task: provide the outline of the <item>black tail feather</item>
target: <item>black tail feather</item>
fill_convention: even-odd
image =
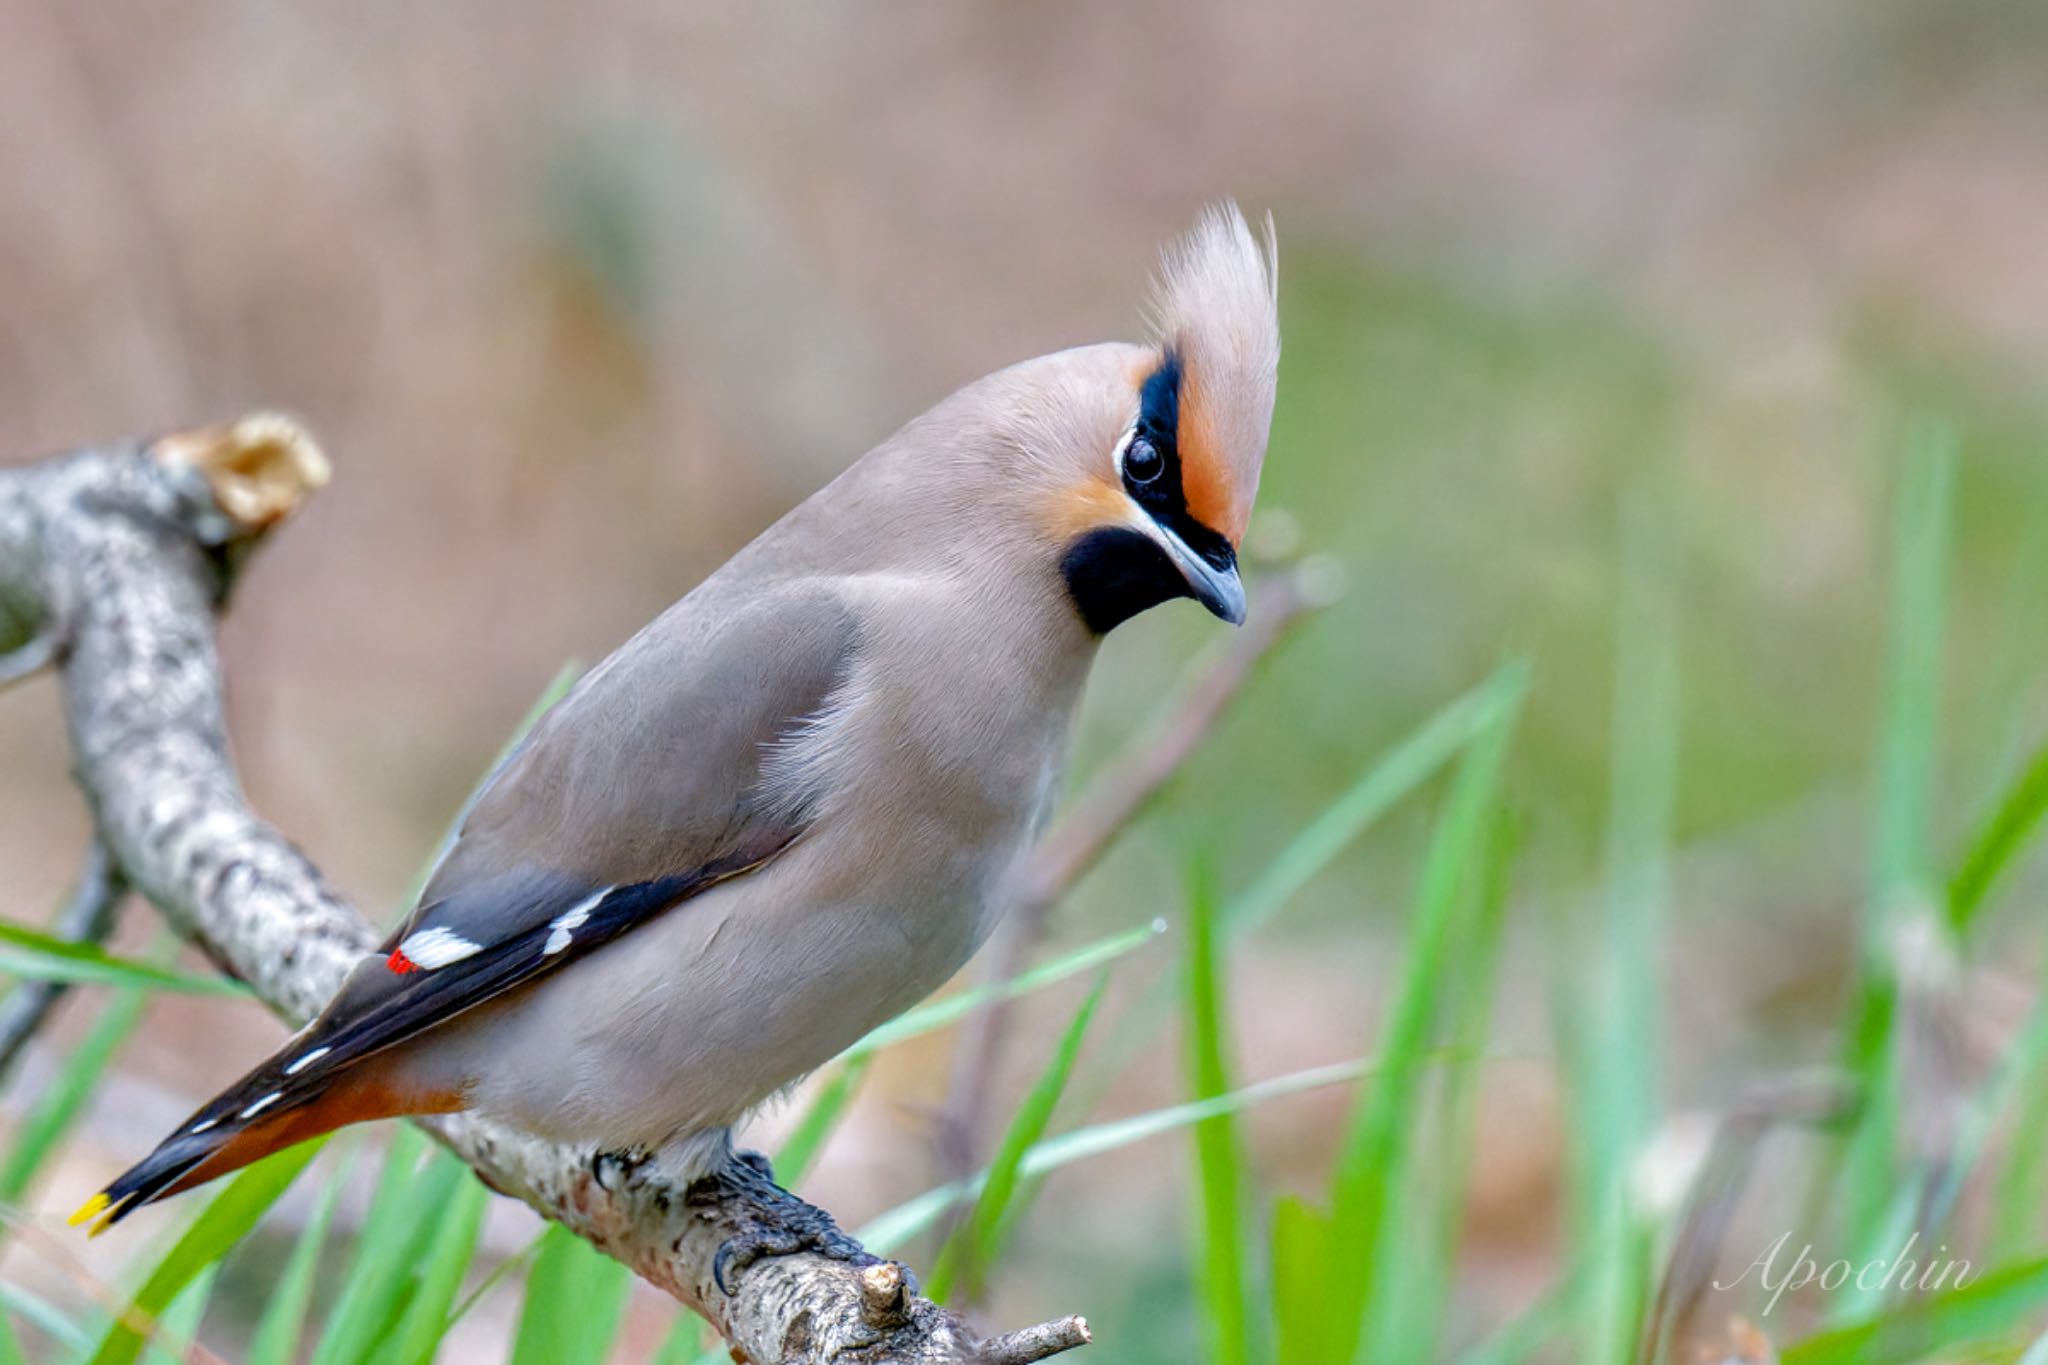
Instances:
[[[283,1096],[281,1057],[272,1057],[194,1114],[150,1153],[91,1198],[69,1220],[75,1226],[92,1220],[95,1235],[156,1200],[183,1187],[179,1183],[249,1130],[300,1108],[310,1095]]]
[[[163,1142],[143,1160],[125,1172],[78,1210],[70,1219],[75,1226],[95,1219],[92,1231],[94,1236],[166,1193],[172,1186],[221,1150],[237,1131],[224,1125],[197,1135],[184,1129]]]

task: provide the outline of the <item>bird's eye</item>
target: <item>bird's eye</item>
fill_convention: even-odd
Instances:
[[[1143,436],[1136,436],[1130,442],[1125,453],[1123,467],[1126,477],[1136,484],[1145,485],[1153,482],[1164,472],[1164,460],[1152,442]]]

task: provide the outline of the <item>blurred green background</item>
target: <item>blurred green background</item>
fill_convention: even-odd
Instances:
[[[1925,1228],[1983,1269],[2043,1252],[2027,1120],[2037,991],[2041,870],[2021,843],[1962,935],[1912,937],[2048,731],[2048,403],[2048,8],[1983,2],[1693,0],[1055,4],[103,6],[0,0],[0,434],[12,458],[274,406],[302,416],[335,459],[337,480],[253,567],[224,630],[235,746],[252,798],[365,907],[390,914],[467,789],[564,658],[596,659],[799,498],[948,389],[1014,358],[1135,333],[1154,250],[1222,194],[1278,220],[1285,360],[1256,538],[1335,558],[1347,591],[1272,655],[1172,789],[1053,917],[1049,954],[1164,915],[1172,932],[1119,962],[1055,1128],[1181,1102],[1199,1010],[1152,1034],[1128,1023],[1186,970],[1189,879],[1204,867],[1227,905],[1407,734],[1511,660],[1530,668],[1494,799],[1483,792],[1417,1051],[1423,1106],[1464,1091],[1450,1118],[1406,1111],[1430,1207],[1381,1217],[1380,1248],[1330,1247],[1341,1280],[1381,1294],[1392,1247],[1426,1269],[1433,1329],[1396,1323],[1389,1353],[1459,1354],[1533,1322],[1538,1359],[1627,1360],[1714,1125],[1767,1078],[1831,1068],[1862,1084],[1863,1118],[1776,1132],[1757,1149],[1714,1264],[1730,1279],[1784,1232],[1825,1264]],[[1432,776],[1220,960],[1233,1084],[1375,1054],[1395,1028],[1454,791]],[[1013,1231],[981,1318],[1001,1326],[1083,1311],[1112,1362],[1217,1358],[1216,1190],[1181,1131],[1059,1171]],[[284,1036],[254,1005],[159,997],[25,1208],[47,1223]],[[930,1130],[953,1064],[945,1032],[884,1053],[803,1189],[855,1227],[942,1176]],[[1235,1134],[1254,1359],[1272,1346],[1271,1201],[1299,1195],[1320,1209],[1347,1153],[1371,1155],[1370,1086],[1324,1088],[1252,1108]],[[52,684],[0,694],[0,917],[46,922],[86,840]],[[1073,784],[1100,770],[1218,635],[1199,610],[1174,606],[1117,633],[1095,674]],[[95,1281],[127,1291],[184,1214],[87,1245],[16,1236],[0,1280],[84,1313]],[[1807,1291],[1770,1310],[1752,1281],[1704,1296],[1672,1358],[1736,1350],[1744,1317],[1780,1347],[1884,1305]],[[227,1263],[200,1339],[238,1359],[278,1259],[319,1203],[311,1187],[289,1193],[258,1231],[280,1254]],[[1001,1111],[1014,1112],[1087,990],[1081,977],[1029,998],[1007,1051]],[[0,1098],[18,1123],[106,1002],[81,990]],[[503,1356],[521,1311],[509,1289],[462,1317],[443,1359]],[[668,1331],[670,1305],[643,1290],[629,1306],[617,1359],[644,1360]],[[532,1240],[538,1224],[493,1200],[475,1274]],[[2039,1287],[1962,1337],[1997,1336],[2016,1360]],[[368,1161],[334,1209],[341,1238],[367,1216]],[[1473,886],[1511,842],[1497,926]],[[1481,1026],[1459,1062],[1446,1048],[1465,1000]],[[118,944],[146,953],[157,926],[133,909]]]

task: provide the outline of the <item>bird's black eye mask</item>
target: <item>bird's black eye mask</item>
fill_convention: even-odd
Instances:
[[[1226,570],[1236,563],[1229,539],[1195,519],[1186,505],[1178,440],[1182,364],[1170,348],[1159,366],[1141,386],[1139,417],[1117,460],[1122,488],[1145,512],[1211,565]],[[1194,595],[1186,577],[1152,536],[1128,526],[1104,526],[1085,532],[1068,544],[1060,565],[1069,593],[1090,631],[1100,634],[1161,602]]]
[[[1176,352],[1168,348],[1161,363],[1140,388],[1140,415],[1119,462],[1123,488],[1152,518],[1176,534],[1182,542],[1215,567],[1226,568],[1236,561],[1229,539],[1195,519],[1186,505],[1178,440],[1182,363]]]

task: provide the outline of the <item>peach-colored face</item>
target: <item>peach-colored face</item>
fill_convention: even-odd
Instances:
[[[1054,542],[1063,543],[1088,531],[1104,526],[1126,523],[1132,519],[1134,506],[1114,480],[1114,476],[1106,474],[1099,477],[1092,476],[1067,488],[1054,498],[1048,510],[1047,531]]]

